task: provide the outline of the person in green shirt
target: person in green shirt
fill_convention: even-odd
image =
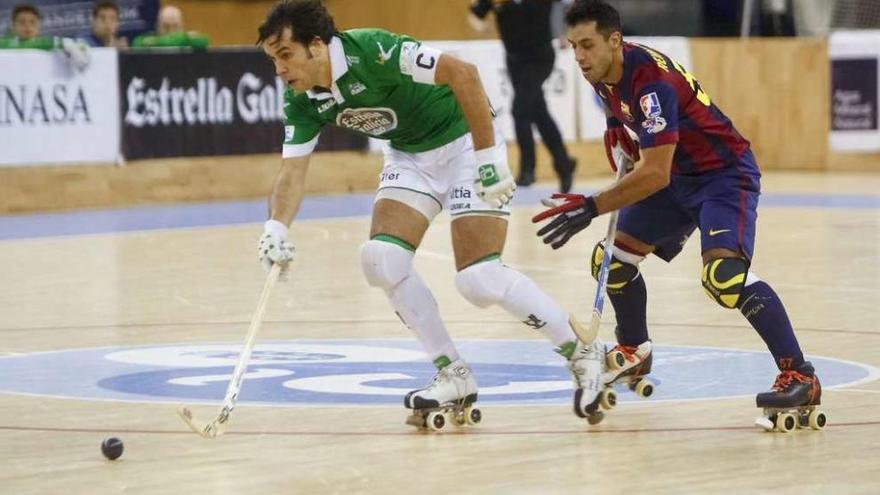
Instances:
[[[417,336],[439,371],[429,386],[407,393],[404,405],[413,411],[407,422],[420,427],[442,428],[444,413],[453,413],[452,419],[461,424],[479,422],[480,414],[471,407],[479,392],[470,366],[462,360],[442,321],[433,295],[413,266],[413,256],[431,222],[444,208],[451,217],[451,235],[456,268],[455,285],[464,298],[478,307],[500,306],[530,328],[544,334],[567,360],[575,380],[575,412],[580,417],[595,416],[599,378],[603,366],[604,346],[597,338],[583,343],[574,333],[577,323],[528,277],[501,262],[515,183],[507,164],[506,145],[496,124],[476,67],[407,36],[376,29],[336,30],[333,19],[320,0],[283,0],[275,4],[260,27],[258,43],[273,63],[277,74],[287,84],[282,165],[270,195],[270,215],[258,244],[258,257],[267,270],[278,262],[284,273],[295,252],[287,231],[301,204],[307,167],[322,127],[328,123],[385,141],[385,160],[374,205],[370,237],[360,248],[360,261],[368,284],[384,291],[397,315]]]
[[[193,31],[185,32],[182,12],[175,6],[167,5],[160,10],[157,21],[157,32],[139,36],[132,41],[132,48],[191,48],[197,50],[206,50],[210,43],[209,39],[206,35]]]
[[[12,13],[12,36],[0,37],[0,49],[21,49],[60,50],[64,53],[72,67],[79,72],[87,68],[91,60],[89,48],[85,42],[68,38],[40,36],[41,16],[37,8],[29,4],[19,4],[14,7]]]

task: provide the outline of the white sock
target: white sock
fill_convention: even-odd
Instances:
[[[506,293],[500,304],[503,308],[525,324],[534,328],[545,336],[555,345],[559,347],[566,343],[575,341],[576,337],[571,328],[568,321],[568,315],[560,306],[532,281],[523,274],[516,272],[519,276]],[[512,271],[516,271],[508,267],[505,267]]]
[[[456,361],[460,357],[440,317],[438,305],[431,292],[417,272],[412,270],[408,276],[391,289],[386,290],[392,306],[404,323],[416,334],[432,362],[441,356],[445,356],[451,361]]]

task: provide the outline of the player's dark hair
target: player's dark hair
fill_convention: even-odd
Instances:
[[[603,35],[606,39],[614,32],[622,32],[620,16],[617,10],[612,6],[604,1],[598,0],[576,0],[567,10],[565,16],[566,25],[570,27],[583,23],[596,22],[596,30]]]
[[[321,0],[280,0],[270,10],[263,24],[258,28],[259,36],[257,42],[258,46],[270,38],[280,37],[285,28],[291,28],[293,40],[307,45],[316,37],[329,44],[332,38],[337,32],[334,21]]]
[[[94,19],[98,15],[101,10],[110,9],[116,11],[117,17],[120,13],[120,10],[116,1],[114,0],[97,0],[94,4],[92,11],[92,16]]]
[[[30,4],[18,4],[13,8],[11,18],[14,21],[19,14],[26,13],[31,13],[41,20],[41,15],[36,7]]]

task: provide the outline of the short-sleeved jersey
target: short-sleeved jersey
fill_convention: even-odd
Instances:
[[[638,135],[640,148],[647,148],[668,144],[677,144],[673,159],[672,174],[696,175],[725,167],[738,165],[741,156],[749,149],[749,143],[734,127],[732,123],[711,100],[694,76],[678,63],[662,53],[638,44],[624,43],[623,76],[617,85],[601,83],[593,85],[608,110],[621,122]]]
[[[329,92],[318,93],[313,90],[301,93],[288,89],[285,95],[285,133],[283,157],[305,156],[313,150],[322,125],[332,124],[372,137],[390,141],[392,148],[407,152],[420,152],[438,148],[468,133],[468,127],[461,109],[450,88],[432,84],[440,53],[411,38],[377,29],[355,29],[338,33],[328,44],[333,82]]]

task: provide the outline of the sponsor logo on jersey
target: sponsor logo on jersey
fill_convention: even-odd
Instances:
[[[360,57],[353,55],[346,55],[346,60],[349,65],[359,64],[360,62]]]
[[[662,131],[666,128],[667,124],[666,120],[662,117],[657,117],[649,118],[642,123],[642,127],[645,128],[647,133],[652,134],[656,134]]]
[[[347,128],[351,130],[376,137],[380,136],[397,128],[398,122],[397,115],[391,108],[383,107],[375,108],[352,108],[346,109],[338,114],[336,118],[336,125]]]
[[[384,65],[386,61],[390,60],[393,53],[397,47],[396,42],[387,52],[381,44],[377,41],[377,45],[379,48],[380,53],[377,61],[380,65]]]
[[[329,99],[317,107],[317,111],[318,113],[322,113],[334,106],[336,103],[334,99]]]
[[[472,196],[471,192],[468,188],[460,187],[453,188],[449,194],[450,199],[470,199]]]
[[[729,232],[732,230],[728,229],[721,229],[717,230],[711,229],[709,231],[709,236],[715,236],[722,233]]]
[[[640,97],[640,104],[643,114],[647,118],[659,117],[662,113],[662,109],[656,92],[653,92]]]
[[[349,90],[351,95],[356,95],[366,90],[366,86],[360,82],[355,82],[349,86]]]

